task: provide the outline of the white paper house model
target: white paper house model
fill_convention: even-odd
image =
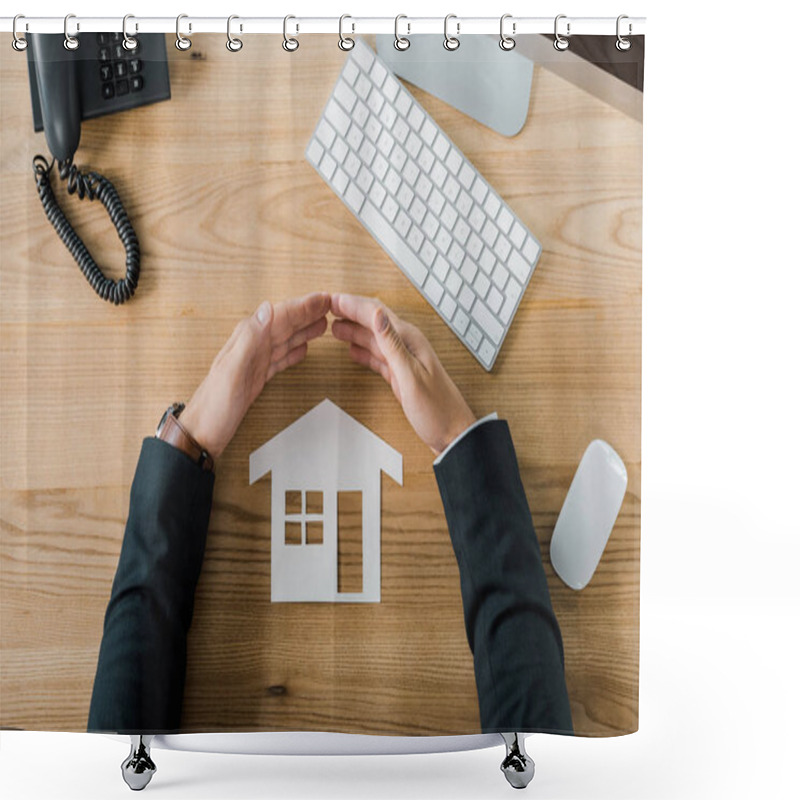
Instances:
[[[278,602],[380,602],[381,470],[402,486],[402,455],[326,398],[250,455],[250,484],[272,471],[271,534],[271,601]],[[347,508],[349,523],[361,521],[361,535],[349,543],[348,558],[361,557],[360,587],[351,585],[341,592],[339,569],[341,557],[339,526],[343,508]],[[354,508],[353,499],[361,503]]]

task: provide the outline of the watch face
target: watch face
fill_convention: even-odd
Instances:
[[[158,436],[162,430],[168,416],[173,415],[177,418],[184,409],[185,407],[185,403],[174,403],[164,412],[156,430],[156,436]]]

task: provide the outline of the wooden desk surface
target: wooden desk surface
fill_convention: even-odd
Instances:
[[[135,301],[118,309],[96,299],[43,215],[30,171],[31,157],[45,148],[43,135],[32,134],[26,59],[0,40],[0,389],[2,573],[0,584],[0,726],[34,729],[85,730],[103,618],[125,524],[129,490],[141,443],[171,401],[189,397],[235,324],[263,298],[279,299],[320,288],[376,295],[424,331],[478,416],[495,410],[509,420],[565,646],[566,672],[577,733],[626,733],[638,727],[641,318],[641,124],[536,65],[529,120],[519,137],[504,139],[414,88],[416,96],[542,241],[544,252],[493,373],[487,375],[303,158],[304,148],[344,60],[332,37],[305,36],[299,51],[288,57],[275,37],[249,37],[242,52],[230,55],[221,36],[197,36],[187,54],[169,46],[172,101],[84,124],[78,161],[107,175],[119,188],[142,244],[142,277]],[[187,731],[320,730],[383,734],[442,734],[480,732],[472,664],[464,630],[458,575],[427,448],[417,440],[384,382],[350,362],[346,348],[327,336],[313,345],[305,363],[268,384],[218,465],[214,508],[190,641],[183,724]],[[404,486],[383,477],[381,604],[270,604],[270,480],[248,485],[248,453],[327,396],[404,454]],[[629,491],[592,584],[578,594],[562,585],[548,561],[554,523],[583,450],[593,438],[605,438],[619,451],[629,472]],[[100,263],[122,265],[122,248],[100,206],[72,201],[67,211]]]

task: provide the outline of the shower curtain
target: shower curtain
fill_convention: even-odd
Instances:
[[[1,47],[0,407],[2,506],[2,727],[40,730],[153,732],[334,731],[399,736],[455,735],[510,730],[618,736],[638,729],[643,39],[621,52],[612,37],[572,37],[564,52],[553,47],[552,37],[523,36],[507,52],[483,36],[490,49],[467,41],[452,52],[411,38],[409,50],[394,49],[392,37],[356,36],[355,48],[335,36],[194,36],[190,49],[142,50],[144,87],[152,61],[167,58],[169,99],[84,121],[75,163],[107,176],[126,208],[142,257],[136,293],[122,305],[105,302],[92,291],[46,217],[32,176],[31,160],[42,152],[49,163],[45,136],[33,131],[26,56]],[[605,546],[587,586],[571,589],[552,565],[551,538],[581,458],[591,441],[610,444],[627,473],[626,489]],[[81,202],[49,173],[58,204],[108,277],[125,276],[121,243],[98,202]],[[198,408],[201,384],[228,387],[224,406],[258,386],[222,449],[203,440],[208,426],[155,438],[158,423]],[[251,335],[262,358],[265,348],[282,349],[259,373],[213,370]],[[130,57],[114,60],[112,37],[105,43],[82,34],[84,60],[109,46],[111,70],[125,61],[126,77],[108,77],[115,92],[134,94]],[[300,323],[293,300],[316,293],[318,306]]]

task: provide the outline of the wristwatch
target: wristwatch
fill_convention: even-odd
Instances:
[[[185,403],[173,403],[164,413],[156,430],[155,436],[160,439],[172,445],[186,454],[205,471],[212,471],[214,463],[211,455],[186,430],[180,422],[178,418],[185,407]]]

